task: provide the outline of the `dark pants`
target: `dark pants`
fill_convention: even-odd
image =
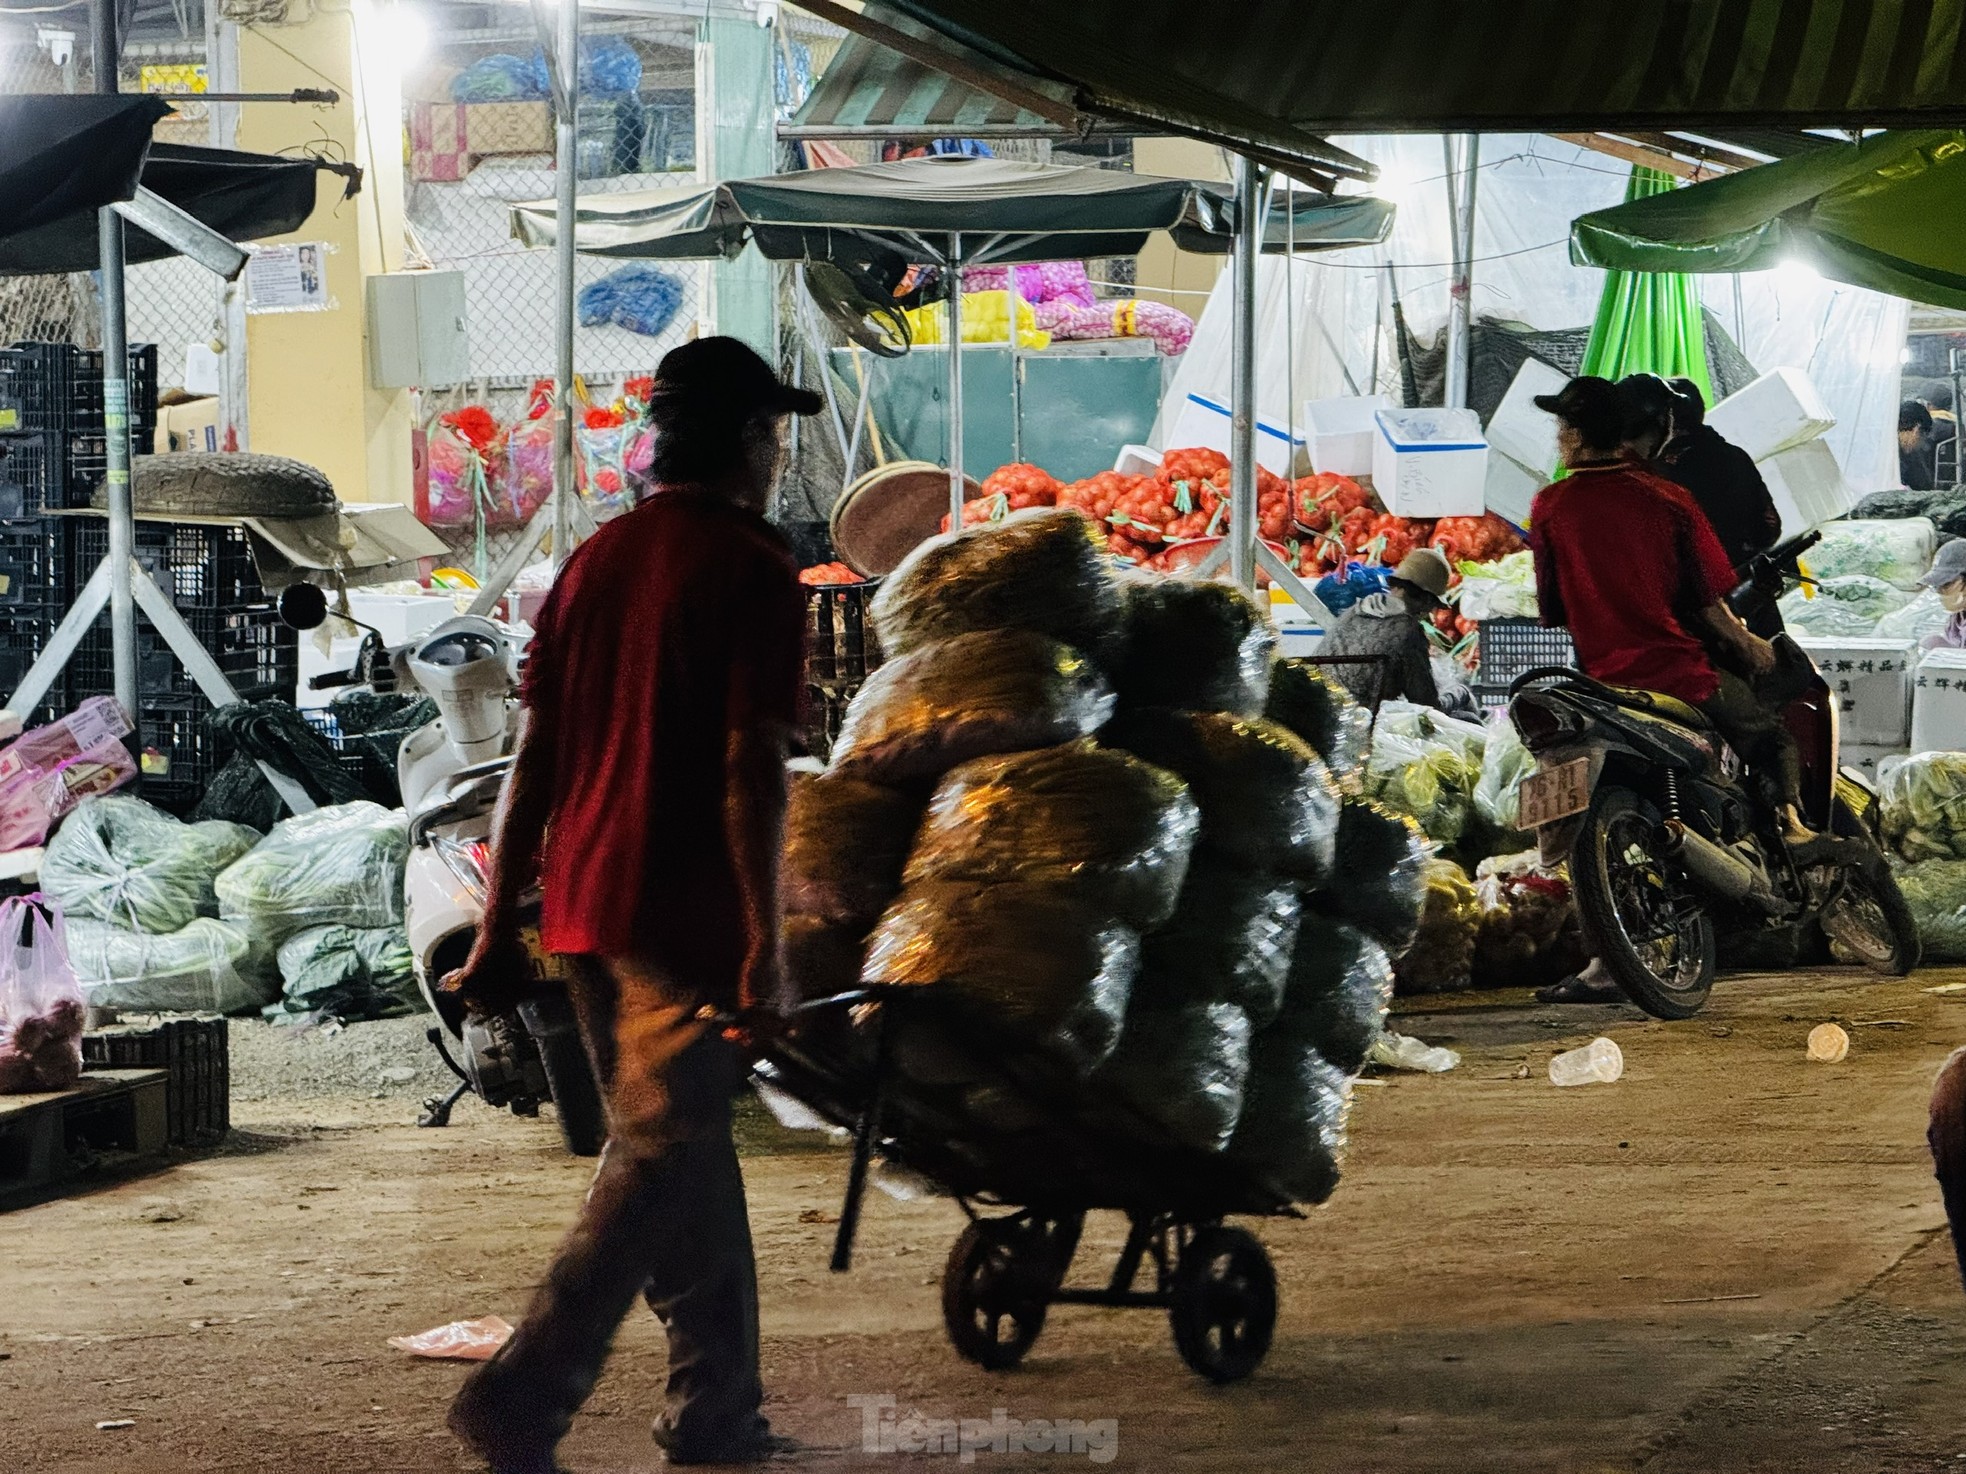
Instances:
[[[1706,717],[1763,782],[1774,788],[1777,802],[1788,804],[1800,803],[1801,776],[1799,752],[1794,738],[1783,723],[1780,712],[1759,698],[1748,681],[1726,669],[1718,671],[1720,684],[1714,695],[1698,705]]]
[[[667,1406],[655,1424],[655,1440],[673,1453],[699,1461],[756,1440],[766,1431],[759,1374],[756,1280],[744,1190],[732,1137],[731,1094],[737,1081],[738,1053],[708,1024],[695,1020],[696,996],[654,967],[612,959],[581,958],[569,991],[607,1103],[610,1137],[585,1202],[515,1333],[502,1351],[467,1382],[458,1403],[467,1418],[521,1423],[526,1443],[557,1444],[601,1373],[614,1333],[639,1294],[666,1325],[669,1349]]]

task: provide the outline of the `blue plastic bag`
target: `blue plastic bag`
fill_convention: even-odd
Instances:
[[[1325,575],[1315,585],[1313,591],[1320,602],[1333,614],[1340,613],[1367,597],[1385,591],[1390,571],[1382,566],[1348,562],[1340,569]]]
[[[675,275],[646,264],[622,268],[581,289],[576,300],[580,325],[586,327],[610,324],[644,336],[658,337],[674,322],[685,295],[683,283]]]
[[[578,89],[582,97],[608,97],[632,95],[638,92],[642,81],[642,64],[639,55],[629,43],[619,37],[582,37],[578,48]],[[545,53],[537,48],[531,58],[530,68],[539,96],[550,95],[550,73]]]
[[[531,61],[513,55],[501,53],[483,57],[452,79],[449,87],[454,102],[479,102],[541,99],[549,95],[546,83]]]

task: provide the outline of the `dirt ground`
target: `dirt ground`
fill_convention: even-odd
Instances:
[[[961,1216],[951,1203],[871,1197],[854,1272],[825,1270],[846,1153],[753,1119],[747,1165],[760,1259],[769,1414],[814,1449],[793,1467],[932,1469],[957,1456],[865,1453],[852,1395],[886,1395],[929,1418],[1116,1419],[1118,1468],[1152,1470],[1864,1471],[1966,1469],[1966,1311],[1923,1141],[1925,1096],[1938,1064],[1966,1037],[1966,995],[1925,992],[1966,972],[1931,970],[1898,984],[1843,971],[1729,980],[1700,1019],[1668,1026],[1612,1010],[1536,1009],[1521,995],[1484,995],[1405,1017],[1403,1029],[1464,1053],[1451,1075],[1383,1077],[1360,1088],[1346,1183],[1308,1220],[1257,1225],[1278,1263],[1284,1306],[1273,1354],[1249,1383],[1213,1390],[1182,1368],[1158,1312],[1060,1308],[1022,1370],[989,1375],[955,1359],[940,1330],[936,1282]],[[560,1153],[553,1127],[463,1106],[448,1132],[408,1125],[427,1079],[408,1020],[347,1045],[259,1035],[235,1045],[248,1077],[229,1146],[149,1175],[0,1216],[0,1471],[22,1474],[344,1474],[471,1469],[440,1424],[461,1367],[406,1359],[384,1338],[490,1312],[516,1320],[588,1170]],[[564,1454],[577,1474],[659,1469],[646,1429],[663,1377],[660,1328],[638,1313]],[[1628,1073],[1616,1085],[1556,1091],[1543,1076],[1547,1056],[1603,1031],[1623,1045]],[[1843,1065],[1806,1063],[1804,1035],[1828,1018],[1848,1025],[1855,1043]],[[1076,1277],[1102,1275],[1117,1234],[1089,1228]],[[1045,1467],[1089,1462],[1086,1454],[979,1454],[978,1462]]]

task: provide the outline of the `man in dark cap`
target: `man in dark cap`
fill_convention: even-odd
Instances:
[[[1906,488],[1917,491],[1929,491],[1935,488],[1935,453],[1936,437],[1934,421],[1929,409],[1917,399],[1905,399],[1901,404],[1898,425],[1898,437],[1901,478]]]
[[[497,819],[484,921],[467,963],[445,983],[468,1001],[495,1002],[524,971],[517,919],[521,893],[540,881],[542,945],[571,961],[570,994],[607,1103],[610,1138],[583,1206],[510,1342],[467,1381],[450,1414],[450,1428],[500,1474],[553,1474],[554,1450],[600,1373],[616,1328],[639,1295],[667,1325],[670,1373],[655,1436],[674,1464],[755,1462],[783,1445],[762,1418],[755,1274],[743,1185],[732,1139],[730,1103],[744,1060],[715,1017],[732,1013],[762,1033],[778,1004],[776,866],[785,797],[784,759],[802,695],[803,601],[787,546],[761,514],[782,465],[784,418],[818,411],[819,396],[788,387],[742,342],[717,336],[675,348],[659,365],[649,407],[657,434],[648,501],[603,527],[567,560],[538,620],[523,687],[524,726]]]
[[[1672,434],[1654,463],[1658,471],[1685,489],[1707,518],[1731,563],[1739,570],[1755,556],[1773,546],[1781,538],[1781,518],[1763,478],[1747,452],[1729,442],[1705,422],[1706,403],[1698,387],[1690,378],[1673,379]],[[1773,600],[1762,600],[1748,624],[1755,634],[1771,639],[1784,628]]]

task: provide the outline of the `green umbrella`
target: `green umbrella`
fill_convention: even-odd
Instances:
[[[1714,398],[1707,364],[1704,325],[1699,296],[1691,280],[1681,273],[1641,269],[1612,271],[1607,278],[1580,372],[1616,380],[1633,373],[1649,372],[1668,378],[1683,376],[1694,380],[1708,404]],[[1627,204],[1669,198],[1676,192],[1671,176],[1648,168],[1634,167],[1627,192]]]

